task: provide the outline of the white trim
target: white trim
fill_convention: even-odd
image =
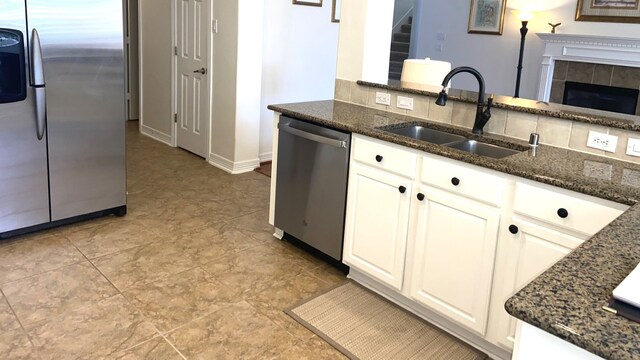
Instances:
[[[276,193],[277,172],[278,166],[277,162],[278,156],[278,148],[279,136],[278,125],[281,113],[274,111],[273,124],[272,155],[271,179],[270,188],[269,216],[269,224],[276,226],[275,225],[275,215]]]
[[[257,157],[256,159],[242,161],[238,162],[234,162],[226,158],[216,154],[209,153],[209,158],[208,162],[212,165],[227,172],[231,174],[239,174],[253,171],[260,166],[260,161]]]
[[[627,38],[583,35],[538,33],[537,35],[545,42],[545,49],[543,54],[538,93],[538,100],[548,102],[550,97],[554,69],[556,60],[571,61],[634,67],[640,67],[640,39]]]
[[[177,45],[177,2],[178,0],[171,1],[171,34],[172,38],[171,55],[171,66],[172,70],[171,85],[172,110],[171,131],[171,140],[170,145],[177,148],[177,122],[175,122],[175,114],[177,114],[177,57],[174,50]]]
[[[171,135],[161,132],[141,123],[139,124],[141,134],[142,134],[156,140],[166,144],[170,146],[173,146],[171,142],[172,140]]]
[[[260,163],[271,161],[272,161],[272,152],[264,152],[266,153],[259,154],[259,159]]]

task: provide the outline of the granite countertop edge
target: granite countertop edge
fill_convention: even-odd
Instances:
[[[640,333],[640,325],[601,310],[611,292],[613,283],[618,284],[640,260],[640,204],[636,205],[640,199],[640,192],[625,193],[614,187],[598,186],[570,178],[537,173],[523,162],[487,158],[385,132],[375,125],[350,124],[345,121],[337,121],[333,118],[342,113],[372,112],[366,116],[392,117],[397,125],[409,122],[423,123],[427,121],[403,115],[384,112],[334,100],[327,101],[276,105],[268,105],[269,109],[292,117],[344,131],[360,134],[516,176],[632,206],[627,211],[598,233],[534,280],[506,302],[505,308],[511,315],[546,331],[595,354],[610,359],[640,359],[640,346],[627,346],[640,343],[640,334],[633,339],[633,333]],[[468,130],[450,125],[428,122],[435,127],[442,126],[454,133],[464,131],[466,137],[473,137]],[[590,269],[595,273],[578,275],[579,281],[593,280],[593,282],[577,283],[583,287],[575,288],[573,281],[576,277],[575,268],[581,268],[580,273]],[[499,136],[482,137],[484,142],[501,144],[504,140]],[[628,247],[637,246],[621,256],[615,246]],[[591,329],[594,323],[604,331],[586,334],[585,329]],[[577,329],[578,335],[557,326],[557,324]],[[603,267],[612,273],[609,278],[601,278]],[[527,143],[508,139],[517,147],[522,148]],[[629,340],[625,345],[615,341],[611,338]],[[606,162],[623,163],[617,160],[602,158]],[[621,330],[607,333],[612,327]],[[599,299],[596,304],[593,299],[594,295]],[[344,108],[337,111],[334,106]],[[334,111],[330,116],[328,109]],[[517,154],[514,158],[526,154]],[[568,308],[575,312],[570,314]]]

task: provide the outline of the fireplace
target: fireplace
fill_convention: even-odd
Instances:
[[[578,99],[570,100],[592,108],[595,103],[609,103],[609,108],[626,113],[635,108],[634,115],[640,115],[640,105],[637,98],[640,89],[640,39],[633,38],[567,34],[556,34],[540,33],[536,34],[545,42],[538,92],[538,100],[546,102],[564,103],[565,84],[569,82],[589,84],[594,86],[588,89],[576,90]],[[584,97],[593,92],[604,92],[606,99],[595,99],[585,100]],[[622,88],[636,91],[632,94],[625,95],[618,92],[611,95],[612,88]],[[617,100],[608,99],[609,96],[616,96]],[[631,105],[634,96],[636,100],[635,104]],[[621,101],[630,103],[621,106]]]
[[[635,115],[640,90],[634,89],[610,86],[569,81],[564,82],[564,93],[562,103],[568,105],[609,111],[627,114]]]

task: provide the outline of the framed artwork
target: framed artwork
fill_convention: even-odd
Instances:
[[[296,0],[292,0],[292,3],[298,5],[316,6],[321,7],[322,5],[322,0],[308,0],[302,1]]]
[[[576,15],[576,21],[612,22],[625,23],[640,23],[640,0],[578,0]]]
[[[341,0],[333,0],[332,9],[332,17],[331,21],[337,23],[341,22],[340,21]]]
[[[506,0],[472,0],[471,3],[468,28],[468,33],[502,35],[503,30],[504,18],[506,7]]]

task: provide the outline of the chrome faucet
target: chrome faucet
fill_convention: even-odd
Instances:
[[[455,68],[448,73],[443,80],[442,84],[443,88],[437,97],[436,104],[440,106],[445,106],[448,96],[445,90],[452,77],[458,73],[465,72],[472,74],[477,79],[479,86],[477,103],[477,107],[474,125],[472,131],[476,135],[483,135],[483,128],[492,116],[490,111],[493,101],[493,96],[490,96],[485,107],[484,101],[485,91],[485,84],[482,76],[476,69],[469,67],[463,66]]]

